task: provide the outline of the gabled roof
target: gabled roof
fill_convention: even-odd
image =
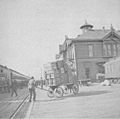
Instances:
[[[120,36],[118,32],[116,31],[112,31],[110,32],[106,35],[105,36],[104,38],[103,36],[103,40],[105,40],[109,37],[112,37],[110,38],[115,37],[119,39],[120,39]]]
[[[102,30],[96,29],[98,30],[89,30],[86,32],[80,35],[78,35],[78,37],[73,40],[100,40],[104,37],[109,33],[112,31],[108,30]]]
[[[120,37],[120,30],[115,33],[118,34]]]

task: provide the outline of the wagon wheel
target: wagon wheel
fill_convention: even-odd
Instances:
[[[68,91],[68,87],[66,86],[63,91],[64,91],[64,94],[68,94],[69,92]]]
[[[50,88],[49,88],[47,93],[48,97],[53,98],[54,96],[54,91]]]
[[[69,91],[67,86],[65,85],[66,86],[61,86],[62,89],[64,94],[68,94],[69,92],[67,91]]]
[[[77,94],[79,91],[79,85],[78,84],[74,84],[72,87],[72,90],[74,94]]]
[[[61,87],[57,87],[59,88],[56,88],[54,92],[56,97],[59,98],[63,96],[63,89]]]

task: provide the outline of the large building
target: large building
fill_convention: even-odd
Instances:
[[[74,66],[75,69],[79,80],[84,80],[91,79],[91,81],[95,81],[96,79],[96,74],[99,73],[104,73],[104,69],[103,64],[109,60],[109,59],[114,58],[118,56],[120,56],[120,31],[116,31],[111,25],[110,29],[105,29],[104,27],[101,29],[93,29],[93,25],[87,23],[87,22],[79,28],[82,30],[82,34],[77,36],[76,38],[69,38],[66,36],[63,44],[59,46],[59,53],[60,57],[61,57],[68,62],[73,62]]]

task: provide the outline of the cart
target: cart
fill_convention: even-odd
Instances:
[[[46,65],[44,65],[45,75],[46,84],[49,88],[47,93],[48,97],[52,98],[55,97],[59,98],[63,96],[64,94],[73,93],[74,95],[78,93],[79,91],[79,83],[77,79],[76,70],[72,67],[72,63],[68,63],[62,60],[58,61],[52,62]]]

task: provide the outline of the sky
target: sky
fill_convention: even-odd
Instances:
[[[55,55],[59,53],[59,44],[63,43],[65,39],[65,35],[71,38],[75,37],[81,33],[80,26],[84,24],[86,19],[89,24],[93,24],[95,29],[101,29],[104,25],[104,27],[110,29],[111,23],[116,30],[120,30],[120,9],[119,4],[120,6],[120,0],[0,0],[0,64],[8,67],[15,70],[28,76],[33,76],[37,79],[40,79],[41,73],[43,70],[43,64],[50,62],[55,60]]]

